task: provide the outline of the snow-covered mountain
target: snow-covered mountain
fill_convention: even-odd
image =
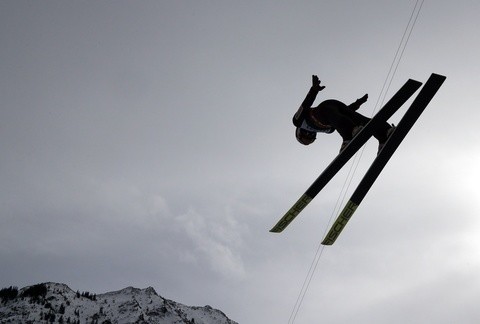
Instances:
[[[187,306],[164,298],[158,295],[152,287],[141,289],[130,287],[117,291],[98,295],[87,292],[74,291],[64,284],[50,282],[26,287],[19,290],[15,287],[0,289],[0,323],[55,323],[90,324],[139,323],[179,324],[184,323],[193,324],[238,324],[228,318],[224,313],[209,306],[201,307]]]

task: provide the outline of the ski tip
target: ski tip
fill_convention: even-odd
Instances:
[[[435,73],[432,73],[431,76],[432,77],[445,80],[447,78],[446,76]]]

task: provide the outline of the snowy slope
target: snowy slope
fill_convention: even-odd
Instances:
[[[225,314],[209,306],[201,307],[191,307],[164,298],[158,295],[153,288],[140,289],[129,287],[118,291],[97,295],[86,292],[82,293],[74,291],[64,284],[54,283],[45,283],[20,289],[15,297],[5,297],[5,288],[0,308],[0,323],[104,323],[136,323],[175,324],[179,323],[212,324],[235,324],[237,323],[227,318]]]

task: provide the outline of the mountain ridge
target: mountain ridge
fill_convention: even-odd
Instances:
[[[208,305],[202,307],[198,306],[188,306],[165,298],[157,294],[154,288],[150,287],[143,289],[130,286],[119,290],[100,294],[94,294],[87,292],[73,291],[67,284],[51,282],[46,282],[19,289],[15,287],[5,288],[0,291],[0,323],[32,323],[113,324],[141,323],[150,324],[239,324],[225,316],[223,312]]]

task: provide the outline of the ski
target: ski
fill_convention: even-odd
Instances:
[[[349,160],[368,140],[372,135],[377,126],[381,123],[389,119],[416,91],[421,87],[422,83],[411,79],[409,79],[360,132],[356,135],[345,149],[340,153],[337,156],[320,175],[308,189],[277,223],[269,232],[281,233],[293,220],[313,199],[335,175]]]
[[[332,245],[338,237],[341,232],[366,195],[373,184],[387,163],[398,147],[439,89],[447,77],[436,74],[432,74],[423,87],[420,92],[404,115],[396,128],[372,164],[359,184],[344,208],[330,229],[328,233],[322,242],[323,245]]]

